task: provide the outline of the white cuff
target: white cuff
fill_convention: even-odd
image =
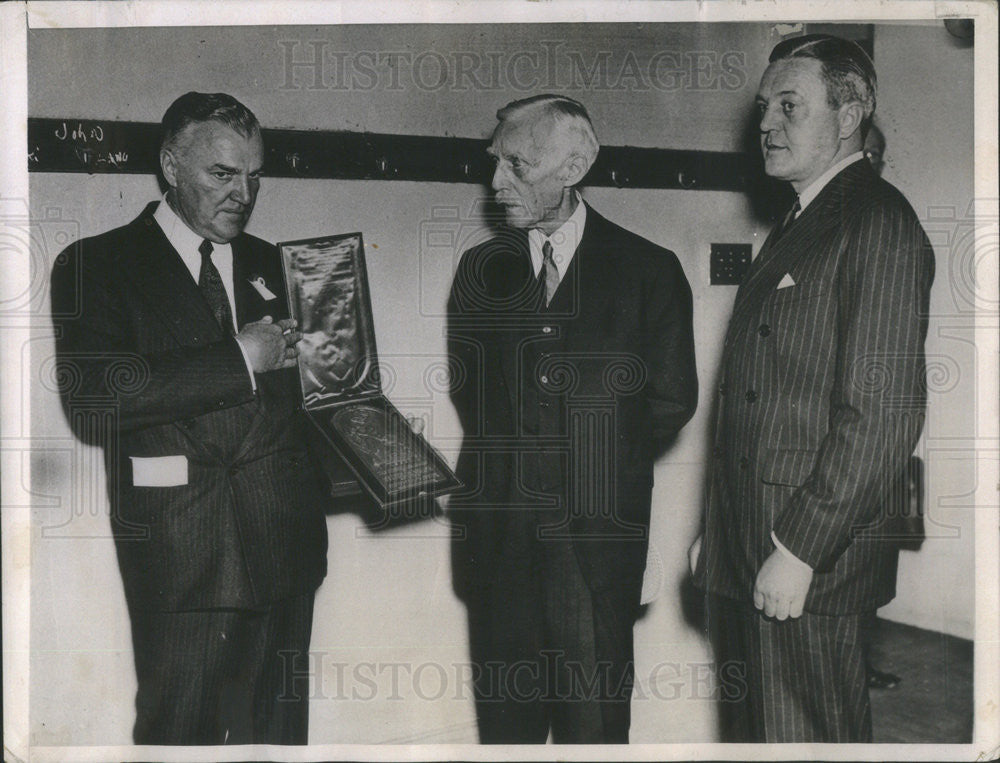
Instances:
[[[245,349],[242,345],[238,337],[234,337],[240,350],[246,365],[247,370],[251,381],[253,392],[256,393],[257,387],[254,373],[247,353]]]
[[[812,573],[813,568],[805,562],[800,559],[796,556],[779,541],[773,530],[770,535],[773,543],[779,551],[780,551],[790,559],[806,568]]]

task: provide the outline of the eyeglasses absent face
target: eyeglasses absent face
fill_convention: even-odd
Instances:
[[[563,133],[548,119],[537,119],[529,115],[503,120],[496,128],[491,145],[487,150],[496,163],[492,184],[497,202],[504,210],[507,223],[513,227],[522,228],[541,227],[558,216],[567,184],[567,173],[564,166],[569,158]]]
[[[792,58],[774,61],[764,73],[756,99],[760,120],[760,139],[767,175],[789,182],[800,192],[833,164],[840,145],[840,126],[839,111],[830,104],[820,62],[814,59]]]
[[[162,150],[161,160],[164,176],[170,186],[177,212],[190,228],[201,236],[217,243],[226,243],[241,233],[249,220],[258,193],[263,162],[263,145],[259,131],[247,137],[217,121],[190,124],[177,138],[173,146]]]

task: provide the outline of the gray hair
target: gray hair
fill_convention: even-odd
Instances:
[[[191,124],[214,121],[226,126],[247,138],[260,131],[260,124],[252,111],[232,96],[224,93],[201,93],[192,91],[181,96],[174,101],[164,114],[161,124],[161,149],[174,147],[179,135]]]
[[[565,96],[550,94],[543,94],[511,102],[499,110],[496,116],[501,122],[514,117],[536,112],[552,119],[556,125],[562,127],[573,142],[572,148],[587,160],[588,165],[592,165],[597,156],[599,149],[597,136],[587,110],[580,102]]]
[[[769,62],[793,58],[809,58],[819,61],[826,86],[829,104],[835,109],[848,102],[859,102],[864,110],[864,117],[861,127],[862,138],[866,137],[876,105],[877,77],[872,60],[860,45],[855,42],[826,34],[812,34],[785,40],[775,46],[770,55]]]

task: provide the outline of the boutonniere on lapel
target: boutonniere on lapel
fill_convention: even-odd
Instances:
[[[259,275],[253,275],[248,280],[250,284],[265,301],[269,301],[275,299],[276,295],[268,288],[263,277]]]

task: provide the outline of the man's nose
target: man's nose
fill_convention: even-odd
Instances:
[[[501,163],[497,163],[492,178],[491,185],[494,191],[498,191],[507,186],[507,181],[506,174]]]
[[[233,188],[230,195],[233,199],[238,201],[242,204],[249,204],[253,198],[253,192],[251,186],[252,181],[249,177],[243,176],[234,176],[233,184]]]
[[[760,118],[760,131],[764,133],[769,132],[778,128],[779,124],[776,113],[776,109],[768,108],[762,111]]]

